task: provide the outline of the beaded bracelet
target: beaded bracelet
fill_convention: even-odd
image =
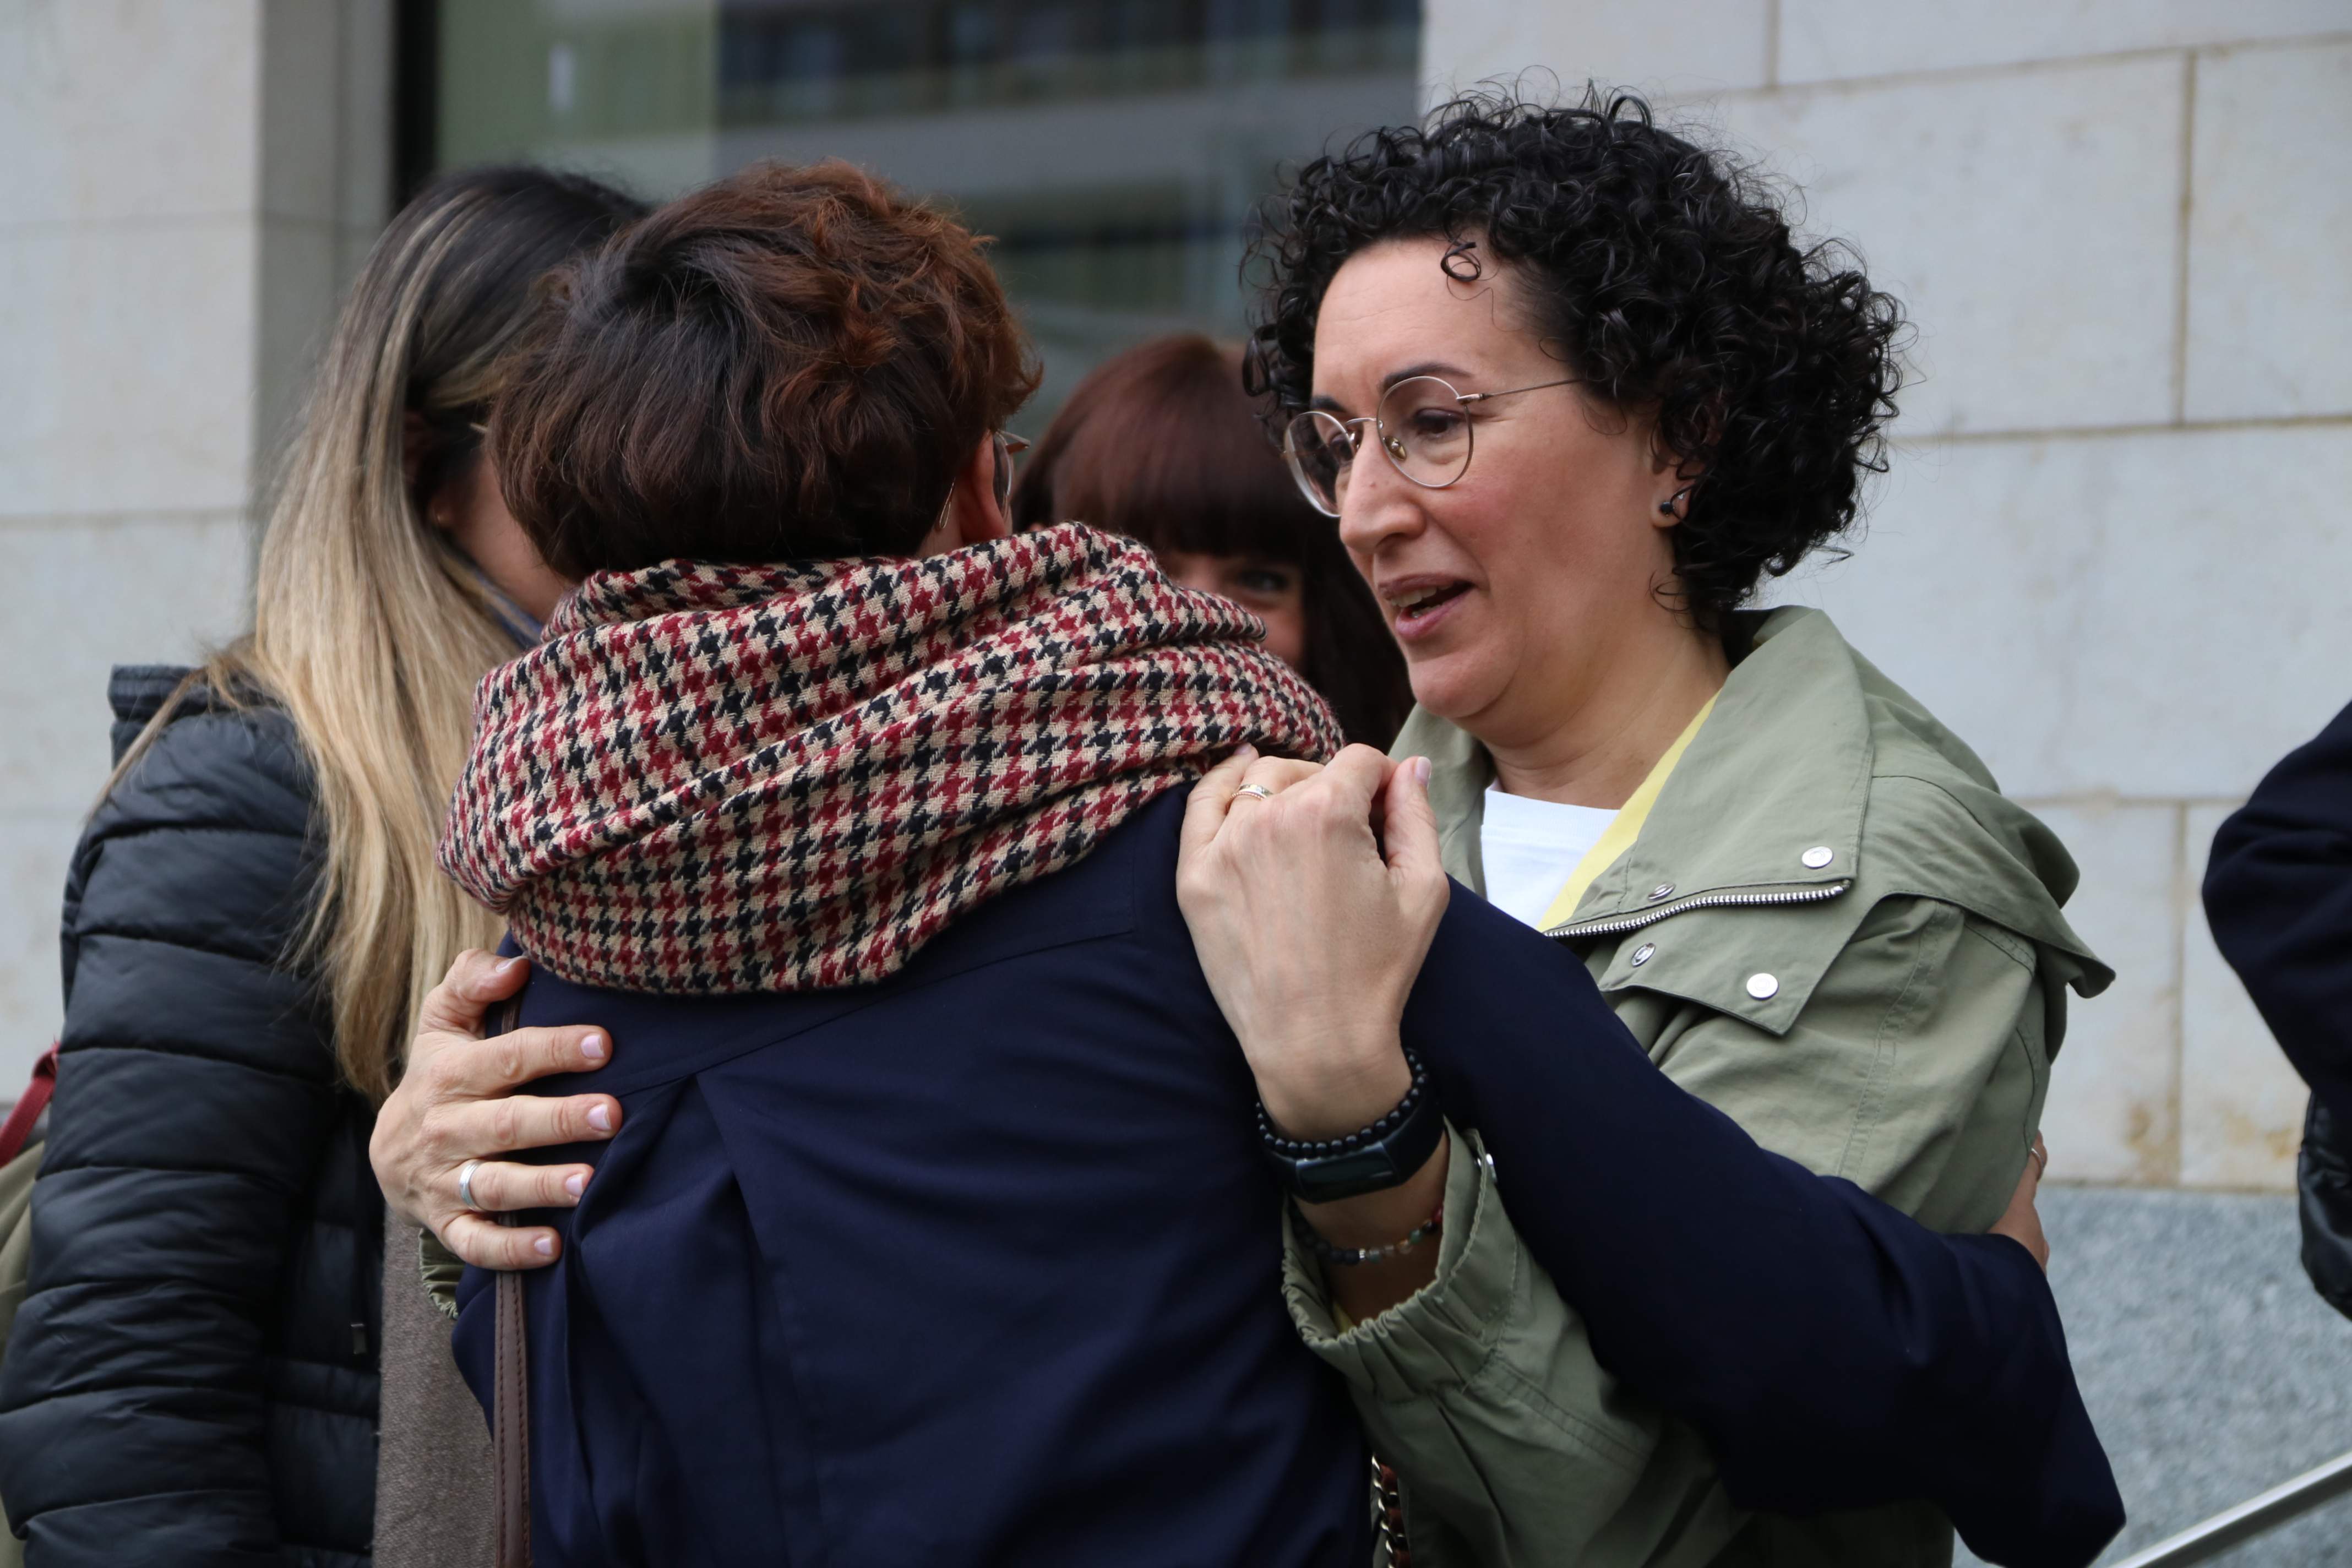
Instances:
[[[1344,1266],[1356,1266],[1381,1261],[1412,1252],[1423,1242],[1443,1231],[1444,1205],[1442,1199],[1428,1220],[1395,1242],[1370,1248],[1341,1248],[1325,1240],[1294,1202],[1289,1208],[1292,1228],[1305,1248],[1323,1262]]]
[[[1255,1121],[1262,1142],[1271,1152],[1292,1160],[1329,1158],[1380,1141],[1408,1121],[1427,1096],[1428,1078],[1418,1056],[1408,1047],[1402,1050],[1412,1076],[1407,1093],[1395,1107],[1364,1129],[1336,1139],[1322,1141],[1295,1140],[1277,1132],[1261,1100],[1255,1106]]]

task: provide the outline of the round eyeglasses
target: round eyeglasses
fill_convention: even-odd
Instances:
[[[1302,493],[1321,513],[1337,519],[1365,424],[1374,426],[1380,448],[1401,476],[1423,489],[1443,489],[1456,483],[1467,470],[1475,442],[1467,405],[1575,383],[1585,378],[1571,377],[1504,391],[1464,394],[1437,375],[1417,375],[1398,381],[1382,394],[1373,416],[1344,420],[1327,411],[1310,410],[1293,416],[1285,429],[1284,452],[1292,474]]]

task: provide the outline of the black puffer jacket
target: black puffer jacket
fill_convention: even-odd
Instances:
[[[366,1563],[373,1525],[383,1203],[364,1157],[372,1111],[339,1081],[321,995],[282,963],[317,884],[310,781],[289,720],[268,706],[232,710],[199,698],[184,709],[93,817],[73,858],[63,912],[66,1025],[45,1163],[34,1194],[34,1271],[0,1378],[0,1497],[28,1545],[29,1566],[286,1564],[343,1568]],[[120,668],[112,685],[117,755],[161,705],[184,670]]]

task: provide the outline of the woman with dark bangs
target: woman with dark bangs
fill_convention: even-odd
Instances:
[[[1332,528],[1300,496],[1241,381],[1241,353],[1195,333],[1153,339],[1099,365],[1082,381],[1024,465],[1013,498],[1013,525],[1021,531],[1076,519],[1132,538],[1150,548],[1171,580],[1234,600],[1265,623],[1265,648],[1298,669],[1331,706],[1348,741],[1386,748],[1412,704],[1405,667],[1373,598]]]

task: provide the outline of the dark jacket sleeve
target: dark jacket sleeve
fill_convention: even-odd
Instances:
[[[34,1568],[79,1563],[169,1563],[186,1568],[280,1561],[268,1446],[265,1356],[275,1309],[284,1294],[300,1194],[338,1128],[331,1049],[312,994],[282,964],[314,881],[306,778],[283,714],[259,710],[192,712],[169,725],[93,818],[75,855],[65,909],[66,1017],[49,1141],[33,1201],[33,1275],[0,1380],[0,1491]]]
[[[2202,895],[2215,942],[2243,983],[2284,1052],[2341,1127],[2352,1125],[2352,708],[2346,709],[2317,737],[2280,762],[2241,809],[2224,822],[2213,843]]]
[[[1613,1374],[1703,1434],[1732,1501],[1745,1508],[1801,1515],[1925,1497],[1942,1507],[1969,1547],[1992,1563],[2072,1568],[2091,1563],[2124,1521],[2120,1497],[2074,1381],[2055,1304],[2032,1256],[2006,1237],[1938,1236],[1843,1179],[1826,1178],[1760,1148],[1735,1121],[1677,1087],[1642,1054],[1578,960],[1465,892],[1456,893],[1408,1005],[1404,1035],[1428,1059],[1450,1117],[1482,1132],[1507,1214],[1533,1256],[1585,1320],[1596,1358]]]

